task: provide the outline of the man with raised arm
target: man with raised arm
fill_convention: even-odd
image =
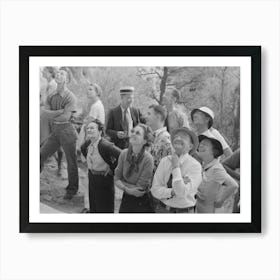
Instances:
[[[43,165],[46,159],[54,153],[55,153],[61,145],[66,155],[67,164],[68,180],[69,182],[66,188],[67,192],[63,199],[71,199],[77,193],[79,181],[78,176],[78,171],[76,149],[77,133],[70,121],[73,113],[76,112],[76,96],[66,87],[67,79],[67,71],[59,69],[56,74],[55,79],[57,86],[56,93],[48,97],[46,103],[44,110],[53,118],[53,127],[52,132],[49,137],[41,148],[40,153],[40,162],[41,170],[43,169]]]

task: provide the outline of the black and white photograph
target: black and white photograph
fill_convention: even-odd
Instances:
[[[122,0],[90,1],[65,0],[51,1],[1,0],[0,5],[0,131],[0,279],[51,280],[111,280],[153,279],[158,280],[280,280],[280,240],[280,174],[279,170],[280,138],[280,78],[280,0],[174,0],[126,1]]]
[[[251,102],[258,102],[257,87],[255,96],[250,92],[252,75],[259,75],[257,62],[254,66],[250,56],[257,60],[260,54],[260,47],[200,47],[200,53],[204,51],[204,56],[196,56],[199,47],[103,47],[29,47],[21,46],[23,68],[23,59],[29,51],[29,80],[30,126],[37,137],[29,138],[31,174],[29,192],[29,222],[83,223],[116,224],[121,228],[124,223],[137,224],[137,231],[144,222],[148,227],[173,223],[181,225],[200,224],[207,230],[239,231],[238,223],[252,223],[253,214],[257,215],[260,206],[253,196],[253,188],[242,187],[259,183],[256,176],[251,178],[251,150],[258,158],[259,146],[250,144],[258,138],[251,138],[251,112]],[[206,229],[208,223],[212,223],[213,229]],[[221,223],[227,223],[229,228],[223,227]],[[20,203],[25,208],[24,197]],[[120,231],[116,226],[110,231]],[[74,51],[77,55],[67,55]],[[85,50],[93,56],[84,54]],[[257,196],[257,184],[254,190]],[[143,227],[140,231],[148,230]]]
[[[45,66],[40,69],[40,164],[41,168],[40,191],[41,213],[223,213],[240,213],[240,68],[236,67],[82,67]]]

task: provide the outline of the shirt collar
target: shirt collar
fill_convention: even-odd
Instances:
[[[98,146],[100,139],[101,141],[101,136],[97,139],[98,140],[91,144],[95,149],[97,146]]]
[[[179,164],[182,165],[185,161],[190,159],[191,158],[193,157],[191,156],[187,153],[185,154],[180,156],[179,159]],[[171,155],[168,156],[169,158],[171,162]]]
[[[125,109],[120,105],[122,112],[123,114],[125,110]],[[128,107],[127,109],[128,110],[126,111],[130,113],[130,107]]]
[[[160,128],[154,131],[155,138],[156,136],[157,138],[159,134],[168,130],[167,129],[166,127],[161,127],[163,128]]]
[[[204,171],[206,171],[218,163],[219,163],[219,159],[214,158],[212,161],[206,164],[203,164],[202,166]]]
[[[212,127],[199,134],[200,135],[204,135],[208,137],[214,137],[212,134],[212,129],[213,131]]]
[[[180,156],[179,158],[179,162],[182,163],[186,160],[190,158],[191,156],[190,157],[189,153],[187,153],[185,154]]]

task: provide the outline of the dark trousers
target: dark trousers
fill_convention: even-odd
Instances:
[[[113,176],[109,175],[106,176],[102,175],[93,175],[89,170],[88,174],[89,182],[89,196],[90,212],[93,213],[114,213],[114,181]]]
[[[78,190],[78,186],[79,182],[78,173],[77,159],[76,148],[77,134],[74,128],[69,122],[65,124],[54,124],[52,132],[43,145],[40,150],[40,165],[42,170],[44,162],[48,157],[52,155],[58,150],[60,146],[63,148],[66,158],[67,162],[67,166],[68,178],[69,183],[67,187],[67,192],[71,194],[76,194]]]
[[[58,168],[59,169],[61,169],[62,158],[63,156],[63,152],[61,147],[59,147],[55,155],[54,156],[57,162]],[[46,141],[44,142],[40,145],[40,148],[43,146]]]
[[[147,194],[141,197],[138,197],[132,196],[126,193],[123,193],[123,195],[119,211],[119,213],[154,213],[154,212],[151,206],[150,200]]]

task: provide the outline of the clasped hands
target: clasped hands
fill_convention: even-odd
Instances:
[[[179,158],[177,154],[173,152],[172,151],[171,160],[172,166],[172,170],[179,167],[180,166],[179,162]],[[185,184],[190,183],[191,181],[191,179],[187,176],[183,176],[183,180]]]

